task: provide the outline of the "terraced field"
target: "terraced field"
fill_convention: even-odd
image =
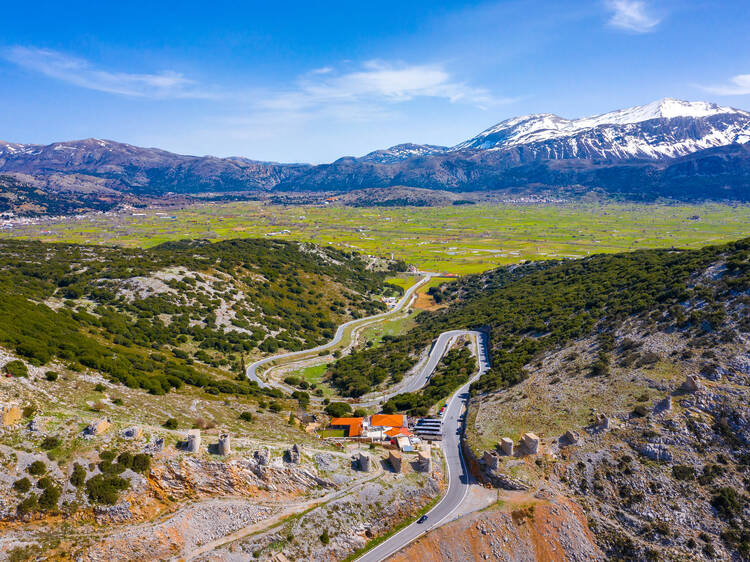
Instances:
[[[69,219],[46,220],[36,224],[17,225],[3,230],[0,236],[101,244],[106,243],[130,246],[151,246],[170,240],[189,238],[219,239],[266,236],[331,244],[370,254],[393,255],[425,270],[461,274],[483,271],[498,265],[533,259],[579,257],[594,253],[667,246],[696,247],[740,238],[750,232],[750,205],[705,205],[576,204],[536,206],[490,205],[418,208],[361,208],[326,206],[275,206],[260,202],[234,202],[222,204],[202,204],[174,210],[150,209],[121,214],[101,214]]]

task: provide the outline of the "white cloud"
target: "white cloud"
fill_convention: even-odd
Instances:
[[[83,88],[127,96],[151,98],[193,98],[214,99],[218,94],[201,90],[195,82],[174,71],[166,71],[155,74],[143,74],[116,72],[97,69],[86,60],[64,54],[54,50],[16,46],[1,52],[4,58],[22,67]]]
[[[740,74],[729,79],[729,84],[710,86],[703,86],[703,89],[718,95],[750,95],[750,74]]]
[[[474,87],[456,80],[440,65],[397,65],[379,61],[370,61],[363,64],[361,68],[347,72],[336,72],[332,67],[326,67],[324,72],[314,71],[300,78],[294,88],[281,92],[273,92],[258,103],[263,109],[279,111],[325,111],[336,107],[352,109],[358,107],[366,109],[366,113],[372,113],[373,109],[379,107],[386,110],[389,105],[419,98],[439,98],[455,103],[465,103],[483,107],[504,103],[512,100],[494,98],[486,89]]]
[[[651,14],[645,2],[638,0],[608,0],[607,5],[612,12],[609,22],[611,26],[628,31],[638,33],[646,33],[655,30],[662,19],[652,14]]]

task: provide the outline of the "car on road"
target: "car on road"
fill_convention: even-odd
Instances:
[[[423,523],[428,519],[428,516],[426,515],[422,515],[417,521],[418,524],[422,524]]]

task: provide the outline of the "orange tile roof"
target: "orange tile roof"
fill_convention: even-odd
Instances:
[[[385,432],[386,435],[390,437],[395,437],[399,435],[410,436],[412,436],[412,433],[406,428],[393,428]]]
[[[400,428],[404,426],[404,415],[395,415],[377,414],[372,416],[370,421],[370,425],[374,427],[395,427]]]
[[[365,418],[357,417],[347,417],[343,418],[335,418],[331,419],[330,426],[348,426],[348,437],[355,437],[360,435],[362,431],[362,423]]]

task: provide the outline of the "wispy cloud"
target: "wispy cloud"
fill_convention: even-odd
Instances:
[[[612,13],[608,23],[614,27],[631,32],[638,33],[647,33],[655,30],[662,19],[651,13],[648,7],[644,1],[636,0],[609,0],[606,5]]]
[[[217,93],[204,90],[195,82],[174,71],[165,71],[154,74],[115,72],[99,69],[86,60],[53,50],[19,46],[15,46],[5,50],[1,53],[4,58],[22,67],[77,86],[93,90],[132,97],[155,98],[188,98],[213,99],[217,97]]]
[[[750,95],[750,74],[740,74],[729,79],[729,83],[720,85],[706,86],[702,86],[703,89],[709,92],[719,95]]]
[[[496,98],[486,89],[472,86],[455,79],[442,65],[436,64],[415,65],[395,64],[375,60],[364,63],[360,68],[341,73],[332,67],[315,70],[299,78],[294,87],[283,92],[274,92],[258,103],[266,109],[284,111],[326,110],[333,107],[362,107],[368,114],[378,107],[385,109],[390,105],[419,98],[439,98],[455,103],[465,103],[481,107],[487,107],[511,101],[503,98]]]

